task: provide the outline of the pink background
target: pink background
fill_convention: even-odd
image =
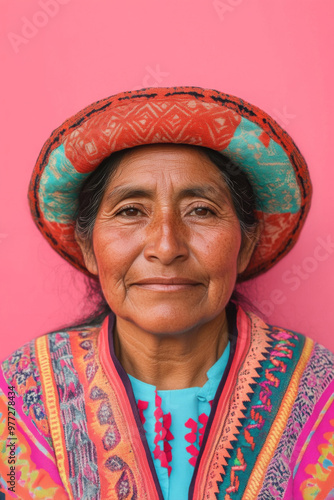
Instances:
[[[246,293],[271,322],[302,332],[334,350],[333,278],[334,274],[334,245],[323,242],[334,242],[334,170],[330,145],[333,126],[333,48],[332,24],[334,5],[332,0],[283,0],[272,2],[265,0],[139,0],[106,1],[76,0],[28,0],[24,2],[0,1],[2,78],[1,107],[1,151],[2,155],[0,193],[1,359],[31,338],[79,318],[83,305],[82,276],[55,253],[42,238],[31,220],[26,193],[32,169],[43,144],[53,129],[84,106],[120,91],[152,86],[192,85],[213,88],[239,96],[267,111],[292,135],[308,162],[314,187],[313,206],[298,244],[275,268],[246,286]]]

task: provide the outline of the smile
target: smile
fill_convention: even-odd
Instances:
[[[133,285],[139,287],[144,290],[149,290],[165,292],[174,292],[184,290],[188,290],[194,288],[194,287],[199,285],[198,283],[196,284],[182,283],[184,284],[175,284],[155,283],[139,284],[136,283]]]
[[[139,287],[144,290],[148,290],[164,292],[174,292],[179,291],[188,290],[196,286],[200,285],[200,283],[190,279],[186,278],[173,278],[157,277],[155,278],[147,278],[134,283],[132,285]]]

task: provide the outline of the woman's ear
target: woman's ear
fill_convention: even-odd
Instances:
[[[241,247],[239,252],[237,266],[237,271],[239,275],[244,272],[248,265],[255,248],[260,236],[261,230],[260,224],[259,223],[253,233],[249,235],[245,234],[243,235]]]
[[[75,231],[75,239],[81,250],[86,267],[91,274],[98,276],[98,268],[97,263],[94,252],[93,246],[91,241],[87,239],[83,239],[79,237],[77,233]]]

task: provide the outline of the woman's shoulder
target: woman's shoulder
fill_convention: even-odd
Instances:
[[[17,349],[0,364],[0,441],[10,443],[11,448],[3,447],[0,451],[0,476],[7,477],[8,471],[20,470],[21,478],[20,483],[16,482],[14,473],[12,482],[6,485],[13,494],[14,498],[35,498],[36,484],[41,498],[50,499],[55,498],[64,499],[68,497],[59,474],[52,430],[53,425],[50,411],[57,405],[58,388],[52,366],[53,357],[55,360],[60,352],[57,348],[64,349],[59,363],[64,363],[64,373],[59,373],[62,377],[67,369],[63,360],[76,356],[69,346],[82,343],[85,353],[89,353],[87,341],[94,342],[101,327],[94,327],[79,327],[63,329],[42,335],[26,343],[21,347]],[[43,467],[35,466],[43,463]],[[9,470],[9,464],[13,464]]]
[[[283,358],[284,351],[289,358],[293,355],[293,348],[297,346],[300,348],[295,352],[302,356],[308,354],[310,360],[316,360],[317,364],[332,366],[334,365],[334,353],[329,349],[319,343],[315,340],[300,332],[278,325],[272,324],[253,312],[245,312],[250,319],[253,331],[260,332],[260,336],[264,336],[267,335],[270,339],[272,344],[276,344],[276,348],[281,349]],[[252,341],[254,341],[254,334],[252,337]]]
[[[334,354],[330,350],[309,337],[303,334],[290,329],[268,323],[255,314],[247,312],[251,325],[250,346],[250,350],[257,350],[261,345],[262,361],[259,363],[267,370],[286,383],[290,391],[295,385],[297,391],[300,396],[304,395],[304,399],[317,400],[328,387],[332,387],[334,392]]]
[[[37,428],[49,439],[50,435],[46,415],[43,388],[46,378],[41,375],[47,371],[53,355],[56,356],[57,348],[62,347],[67,350],[69,355],[73,358],[73,353],[70,347],[73,343],[79,344],[87,352],[93,343],[97,343],[98,334],[101,329],[101,325],[95,325],[91,326],[86,326],[72,327],[61,329],[47,333],[29,341],[15,351],[0,363],[0,397],[7,398],[8,387],[22,405],[21,409],[23,413],[31,418]]]
[[[13,352],[6,358],[0,362],[1,371],[7,381],[17,388],[26,382],[31,375],[35,375],[38,370],[38,358],[43,352],[43,346],[66,341],[71,341],[71,339],[77,338],[84,342],[87,337],[96,337],[101,329],[101,325],[81,325],[79,326],[72,326],[56,330],[39,336],[27,342]]]

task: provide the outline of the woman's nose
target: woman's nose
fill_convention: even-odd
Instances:
[[[155,218],[147,228],[147,237],[144,254],[147,259],[158,259],[162,264],[167,265],[171,264],[175,259],[179,260],[183,260],[187,259],[189,252],[187,241],[187,231],[180,217],[175,214],[170,213],[166,214],[162,214]]]

